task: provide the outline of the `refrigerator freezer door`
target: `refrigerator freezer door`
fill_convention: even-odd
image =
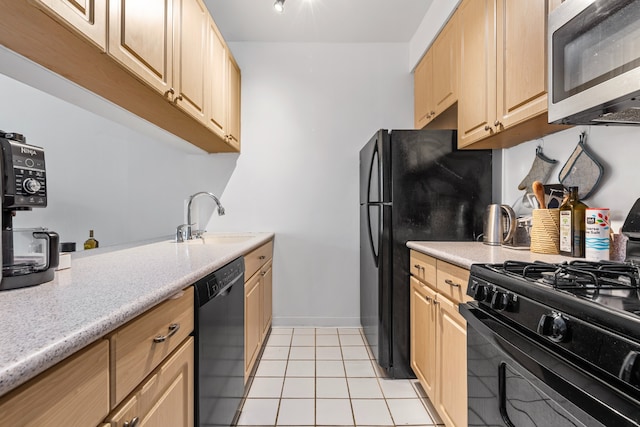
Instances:
[[[391,202],[390,169],[391,165],[389,151],[389,133],[385,130],[379,130],[365,146],[360,150],[360,204],[370,203],[387,202]]]

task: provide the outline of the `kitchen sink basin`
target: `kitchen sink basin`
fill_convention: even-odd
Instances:
[[[243,243],[256,237],[251,234],[206,234],[199,238],[195,238],[191,240],[186,240],[177,244],[200,245],[204,244],[207,245],[221,245],[236,244]],[[176,244],[178,242],[172,241]]]

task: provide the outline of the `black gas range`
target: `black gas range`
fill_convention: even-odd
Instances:
[[[467,293],[475,300],[459,307],[468,323],[468,367],[469,425],[486,426],[552,425],[557,426],[640,426],[640,267],[634,263],[590,262],[578,260],[569,263],[555,264],[508,261],[503,264],[476,264],[472,266]]]

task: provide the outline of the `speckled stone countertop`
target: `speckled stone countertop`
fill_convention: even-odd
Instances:
[[[577,259],[558,255],[550,255],[534,253],[527,250],[515,249],[499,246],[492,246],[486,245],[480,242],[437,242],[409,241],[406,245],[410,248],[461,267],[469,269],[471,265],[475,263],[502,263],[507,260],[523,261],[527,262],[540,261],[554,263],[574,260]]]
[[[57,272],[53,281],[33,287],[0,292],[0,395],[2,395],[110,332],[208,274],[273,238],[274,233],[239,233],[229,234],[211,233],[205,235],[204,244],[201,239],[180,243],[168,240],[116,250],[110,250],[94,255],[85,254],[73,259],[71,268]]]

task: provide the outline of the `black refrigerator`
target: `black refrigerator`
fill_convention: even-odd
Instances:
[[[474,241],[482,233],[484,209],[492,200],[492,150],[477,150],[457,151],[456,146],[457,136],[454,130],[383,130],[378,131],[360,151],[360,313],[363,330],[378,363],[393,378],[415,378],[410,365],[410,345],[409,316],[410,298],[408,241]]]

